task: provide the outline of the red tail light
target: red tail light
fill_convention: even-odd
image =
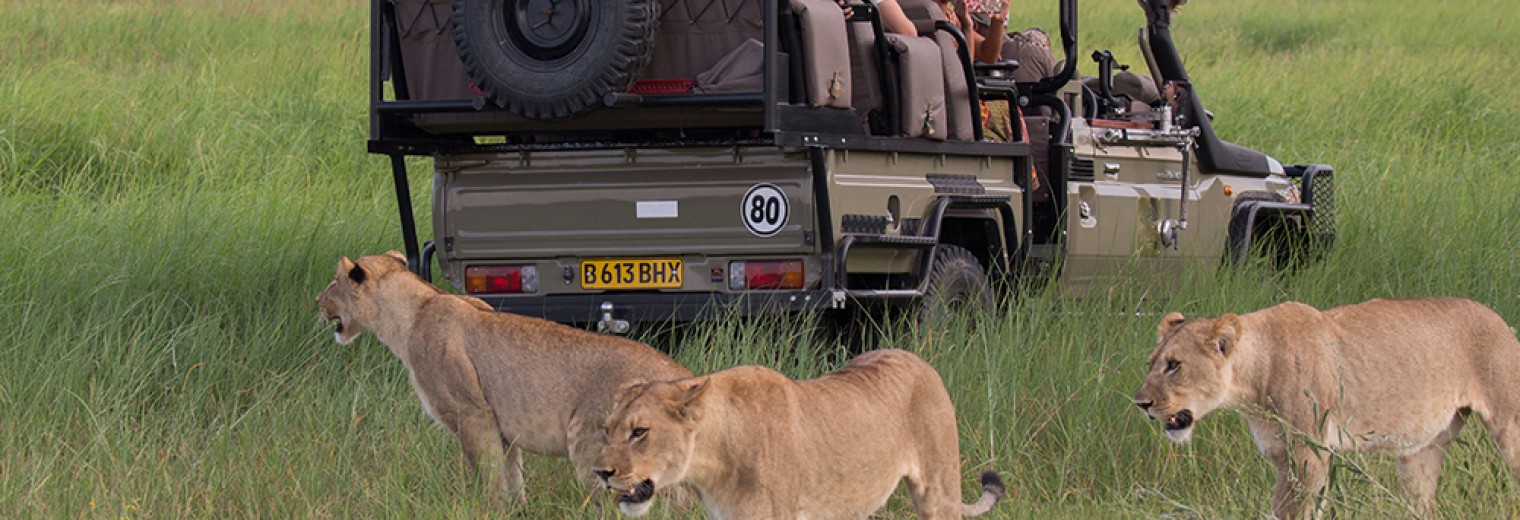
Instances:
[[[782,290],[803,288],[805,279],[803,260],[768,260],[766,261],[738,261],[730,263],[730,272],[729,287],[734,290]]]
[[[507,294],[536,293],[538,289],[538,274],[535,266],[470,266],[466,268],[465,281],[465,289],[468,294]]]

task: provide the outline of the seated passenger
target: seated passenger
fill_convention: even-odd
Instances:
[[[913,23],[905,14],[897,0],[863,0],[865,2],[876,6],[883,25],[883,29],[888,33],[892,33],[908,35],[916,35],[916,30]],[[853,15],[852,11],[847,6],[850,0],[836,0],[845,11],[845,15],[847,19]]]
[[[1049,37],[1041,28],[1033,27],[1021,32],[1008,33],[1003,40],[1000,57],[1005,60],[1015,60],[1020,64],[1011,77],[1018,82],[1035,82],[1054,75],[1058,72],[1061,64],[1052,54]]]
[[[959,2],[948,0],[933,0],[950,22],[963,32],[973,50],[972,55],[973,61],[988,63],[1001,61],[1002,41],[997,38],[988,38],[989,35],[1006,33],[1005,25],[1010,6],[1007,2],[1000,0],[963,0]],[[984,15],[987,21],[985,30],[978,28],[974,20]]]

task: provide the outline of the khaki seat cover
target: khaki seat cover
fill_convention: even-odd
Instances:
[[[850,109],[852,97],[852,74],[850,62],[850,51],[843,14],[838,4],[831,0],[791,0],[791,7],[799,22],[803,44],[803,65],[808,103],[813,107],[826,106]]]
[[[884,97],[874,31],[869,23],[857,22],[848,24],[847,33],[850,40],[849,44],[851,72],[851,105],[857,112],[863,128],[869,133],[880,134],[885,127],[885,122],[873,122],[883,109]]]
[[[903,134],[910,137],[921,137],[936,140],[946,140],[947,132],[944,87],[944,69],[941,62],[942,52],[933,38],[887,34],[886,38],[899,57],[899,84],[902,102],[901,122]]]
[[[943,11],[933,0],[898,0],[905,15],[918,27],[922,34],[933,34],[927,38],[934,42],[939,49],[938,66],[942,69],[939,75],[943,81],[939,88],[942,106],[945,113],[944,127],[948,133],[942,133],[935,139],[971,140],[974,136],[970,100],[969,86],[966,82],[955,39],[943,31],[933,30],[936,21],[948,21]]]
[[[970,88],[966,81],[963,67],[958,53],[956,40],[946,32],[935,32],[934,38],[942,53],[942,59],[947,119],[948,138],[954,140],[971,140],[975,138],[970,102]]]

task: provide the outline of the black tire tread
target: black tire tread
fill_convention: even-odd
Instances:
[[[615,42],[611,57],[585,60],[572,64],[581,67],[595,66],[598,70],[568,92],[535,89],[531,81],[514,81],[500,79],[483,58],[498,49],[490,49],[494,42],[478,46],[463,23],[457,23],[471,5],[484,1],[505,1],[501,0],[452,0],[453,34],[465,71],[489,100],[511,112],[528,119],[549,120],[573,118],[594,110],[602,105],[603,98],[607,93],[627,91],[649,60],[658,28],[660,3],[656,0],[596,0],[623,10],[624,23]]]
[[[934,319],[928,314],[945,311],[947,303],[939,300],[948,296],[942,293],[947,290],[955,290],[945,284],[953,282],[957,274],[967,275],[977,287],[968,297],[968,305],[984,309],[991,308],[994,304],[993,292],[988,283],[988,279],[984,268],[970,251],[962,247],[949,244],[940,244],[934,248],[934,259],[927,275],[923,300],[920,306],[920,322]]]

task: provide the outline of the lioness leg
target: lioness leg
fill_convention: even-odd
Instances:
[[[526,502],[525,487],[523,473],[523,459],[522,450],[515,446],[507,446],[505,450],[506,459],[504,476],[505,480],[503,489],[507,495],[513,497],[522,502]]]
[[[946,519],[961,518],[961,508],[958,483],[960,476],[957,467],[947,468],[927,468],[920,474],[910,474],[906,476],[908,491],[919,517],[923,519]]]
[[[1511,414],[1493,418],[1483,416],[1483,420],[1501,455],[1511,470],[1511,476],[1520,482],[1520,415]]]
[[[600,440],[601,435],[600,426],[589,421],[578,418],[572,418],[567,426],[566,443],[568,457],[577,476],[588,489],[597,489],[600,480],[592,472],[594,460],[605,444]]]
[[[1403,489],[1409,502],[1420,515],[1427,518],[1434,517],[1436,513],[1435,498],[1443,461],[1448,447],[1460,431],[1465,422],[1465,414],[1459,412],[1453,419],[1449,427],[1428,445],[1418,451],[1399,458],[1397,466]]]
[[[1275,467],[1277,476],[1274,488],[1272,504],[1273,515],[1280,519],[1307,518],[1316,517],[1318,512],[1318,502],[1327,482],[1328,454],[1321,454],[1307,448],[1296,448],[1291,450],[1285,449],[1269,455]]]
[[[505,507],[504,499],[509,497],[526,503],[521,467],[522,463],[520,449],[505,446],[493,412],[487,410],[478,413],[463,414],[458,418],[456,435],[471,470],[488,485],[493,498],[499,507]]]

